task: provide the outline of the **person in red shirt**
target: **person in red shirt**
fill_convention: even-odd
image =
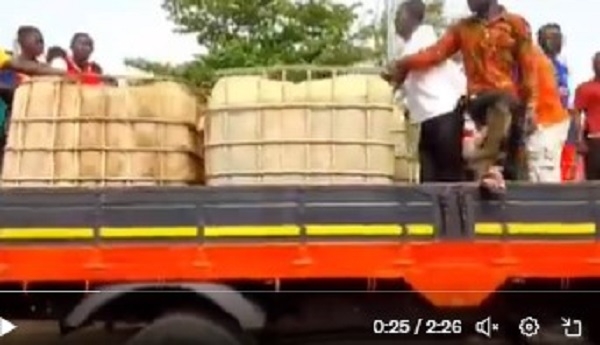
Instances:
[[[49,59],[52,59],[51,64],[53,67],[65,70],[72,75],[80,75],[82,84],[92,85],[101,84],[103,80],[102,76],[103,72],[101,66],[90,60],[92,54],[94,50],[94,42],[90,35],[86,33],[76,33],[72,38],[70,48],[73,55],[69,56],[66,54],[59,53],[55,46],[52,56],[48,56]]]
[[[594,79],[583,83],[576,88],[574,104],[576,114],[575,121],[579,142],[579,149],[584,158],[586,180],[600,180],[600,51],[594,55],[593,62]],[[584,116],[582,121],[582,114]]]

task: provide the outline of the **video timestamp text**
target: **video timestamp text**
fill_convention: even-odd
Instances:
[[[457,319],[442,319],[438,320],[425,318],[416,318],[414,319],[375,319],[372,324],[373,328],[372,330],[374,334],[389,335],[409,335],[413,336],[426,335],[461,335],[463,331],[462,321]]]

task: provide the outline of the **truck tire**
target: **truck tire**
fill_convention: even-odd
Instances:
[[[245,345],[242,339],[241,331],[237,335],[235,330],[231,330],[230,327],[221,324],[217,321],[199,315],[187,314],[170,314],[158,319],[141,330],[126,343],[128,345],[172,345],[176,344],[181,345]]]

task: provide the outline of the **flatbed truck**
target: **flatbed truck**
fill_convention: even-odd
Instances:
[[[600,282],[600,185],[591,182],[571,185],[510,185],[506,194],[495,199],[483,199],[476,185],[442,184],[407,186],[287,186],[152,188],[25,188],[3,189],[0,194],[0,292],[1,316],[7,319],[54,320],[66,338],[95,323],[103,323],[107,332],[123,324],[142,325],[126,340],[128,345],[155,344],[245,345],[250,344],[322,344],[345,339],[361,343],[427,341],[431,340],[482,343],[497,341],[509,344],[549,343],[543,332],[555,335],[563,342],[599,343],[595,306],[599,295],[594,293]],[[566,317],[583,321],[583,335],[577,339],[563,338],[556,326]],[[532,338],[520,334],[520,321],[527,316],[536,318],[542,331]],[[475,325],[491,316],[490,337]]]

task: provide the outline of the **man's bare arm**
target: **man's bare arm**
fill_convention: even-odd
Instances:
[[[575,91],[574,98],[573,110],[571,112],[571,116],[572,116],[578,143],[579,146],[583,146],[584,142],[584,115],[586,109],[588,108],[589,104],[588,94],[585,89],[583,84],[577,87]]]
[[[54,68],[48,65],[36,62],[26,60],[18,59],[12,59],[6,63],[5,67],[11,69],[30,75],[36,75],[40,76],[44,75],[49,76],[62,76],[66,75],[66,71],[59,69]]]
[[[396,62],[400,69],[413,70],[420,70],[429,68],[435,66],[444,61],[454,56],[460,49],[460,38],[458,26],[453,26],[447,30],[445,34],[433,45],[417,53],[405,57]]]

